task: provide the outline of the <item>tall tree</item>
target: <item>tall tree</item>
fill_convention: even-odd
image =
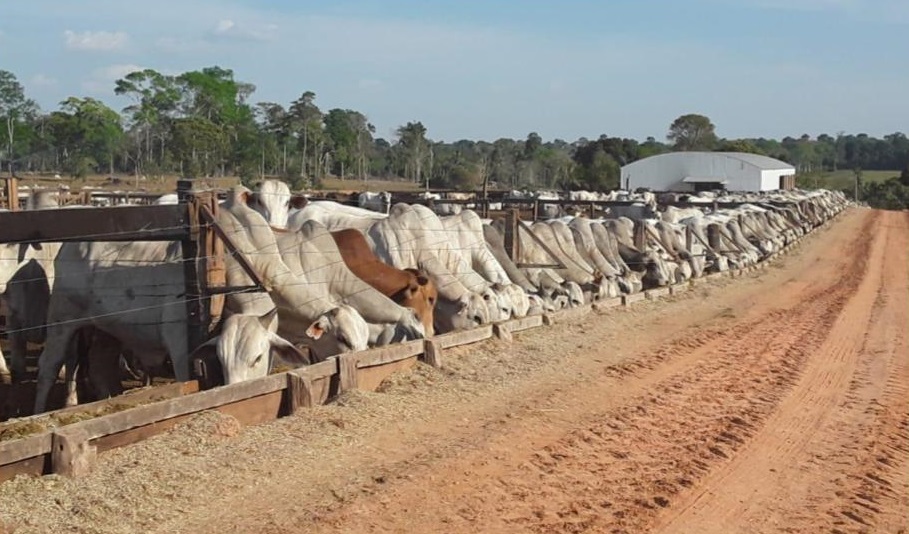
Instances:
[[[152,69],[131,72],[115,82],[114,94],[129,96],[134,102],[122,110],[130,119],[133,135],[137,142],[135,159],[137,176],[139,174],[142,160],[147,164],[153,160],[152,138],[157,137],[160,141],[159,164],[163,165],[166,143],[171,121],[181,99],[181,92],[174,77],[164,75]]]
[[[398,145],[406,156],[405,177],[409,177],[414,183],[421,183],[423,176],[423,166],[429,153],[429,143],[426,138],[426,128],[420,121],[415,122],[409,122],[397,129]]]
[[[324,142],[322,132],[323,114],[315,103],[316,94],[311,91],[306,91],[297,99],[291,103],[288,112],[288,119],[291,129],[297,136],[302,153],[300,172],[301,177],[310,178],[310,169],[316,170],[317,177],[321,166],[317,163],[322,154],[321,148]],[[311,146],[316,146],[316,150],[310,150]],[[309,157],[311,151],[314,157]],[[308,163],[308,158],[314,163]]]
[[[74,137],[73,144],[76,148],[70,155],[70,168],[74,175],[82,175],[92,168],[99,171],[105,162],[110,173],[114,173],[114,159],[123,138],[121,119],[118,113],[98,100],[88,97],[84,98],[70,97],[61,102],[61,108],[68,116],[70,123],[67,127],[67,134]]]
[[[715,127],[708,117],[697,114],[687,114],[679,117],[670,125],[669,132],[667,136],[668,140],[674,143],[674,148],[678,150],[687,151],[710,150],[715,146],[717,139],[715,132]]]
[[[17,129],[23,121],[37,113],[38,108],[35,102],[25,96],[24,89],[13,73],[5,70],[0,70],[0,116],[5,124],[6,155],[8,163],[8,169],[11,175],[13,174],[13,163],[15,159],[15,152],[14,147]]]
[[[260,127],[262,131],[269,139],[263,142],[263,146],[270,146],[271,143],[280,148],[280,172],[282,176],[287,176],[287,144],[291,136],[289,127],[288,114],[284,107],[279,104],[270,102],[261,102],[256,105],[258,113]],[[265,150],[263,147],[263,160],[265,156],[264,154]]]

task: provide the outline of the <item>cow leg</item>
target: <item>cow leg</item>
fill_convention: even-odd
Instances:
[[[63,407],[77,406],[79,397],[79,382],[88,382],[85,378],[90,372],[90,365],[88,361],[88,356],[91,349],[91,338],[94,328],[83,328],[76,332],[70,339],[66,353],[64,368],[64,382],[66,395]],[[77,382],[77,371],[79,379]]]
[[[185,318],[169,317],[165,316],[165,320],[170,319],[163,332],[162,331],[166,352],[170,357],[173,367],[175,380],[179,382],[185,382],[191,379],[189,356],[190,352],[187,346],[187,326]]]
[[[10,360],[12,376],[15,382],[20,382],[25,379],[26,371],[26,367],[25,358],[27,350],[27,339],[26,332],[21,331],[22,325],[17,321],[10,317],[11,320],[8,327],[10,331],[8,337],[11,349],[10,354]]]
[[[5,357],[3,353],[2,348],[0,348],[0,383],[5,384],[12,384],[12,377],[9,369],[7,365]]]
[[[123,390],[120,378],[120,370],[119,361],[122,348],[119,340],[96,328],[90,339],[89,349],[84,356],[84,360],[87,364],[87,374],[97,401],[121,394]]]
[[[38,368],[34,414],[45,412],[49,394],[64,363],[68,361],[67,354],[71,350],[70,342],[79,328],[74,325],[56,325],[49,328],[46,344],[38,360]],[[70,361],[70,366],[75,366],[75,361]]]

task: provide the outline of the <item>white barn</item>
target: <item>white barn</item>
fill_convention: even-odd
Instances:
[[[627,190],[646,188],[656,191],[694,191],[720,189],[732,191],[764,191],[794,188],[795,168],[785,162],[762,155],[734,152],[675,152],[648,157],[621,167],[621,187]]]

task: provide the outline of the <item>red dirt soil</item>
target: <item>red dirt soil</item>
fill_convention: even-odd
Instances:
[[[445,352],[449,375],[430,375],[435,382],[463,388],[416,384],[417,395],[395,387],[356,400],[354,408],[368,413],[369,425],[331,418],[340,437],[314,461],[299,447],[286,450],[263,439],[251,466],[209,459],[209,484],[221,477],[240,477],[243,482],[197,488],[177,497],[182,512],[166,514],[154,523],[138,519],[131,526],[159,532],[327,532],[566,533],[905,532],[909,529],[909,214],[852,209],[830,226],[808,237],[796,251],[758,274],[696,286],[691,293],[635,309],[592,315],[574,324],[516,334],[512,346],[497,340]],[[402,394],[419,416],[379,408]],[[518,374],[498,373],[496,366],[518,365],[518,357],[540,360]],[[470,380],[481,383],[471,389],[457,385]],[[502,376],[484,382],[476,374]]]

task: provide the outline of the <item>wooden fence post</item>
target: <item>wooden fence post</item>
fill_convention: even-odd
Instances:
[[[339,391],[342,393],[346,391],[358,389],[358,370],[357,372],[358,357],[356,353],[346,353],[337,356],[339,377]]]
[[[89,443],[89,436],[82,432],[73,431],[63,428],[54,432],[52,439],[51,461],[52,471],[56,474],[75,478],[87,475],[91,470],[97,455],[97,448]]]
[[[208,300],[209,326],[206,333],[210,333],[220,321],[224,307],[225,295],[211,291],[212,288],[224,287],[226,283],[226,270],[224,254],[225,245],[218,237],[210,224],[205,224],[202,234],[203,252],[203,257],[199,267],[205,274],[204,294]],[[217,220],[219,205],[217,196],[212,190],[197,196],[199,204],[207,207],[213,218]]]
[[[517,263],[519,261],[520,251],[519,224],[519,217],[518,210],[514,209],[507,210],[505,221],[504,244],[507,253],[513,262]]]
[[[312,378],[297,374],[293,372],[287,372],[287,379],[288,381],[284,399],[284,411],[285,415],[291,415],[303,408],[308,408],[314,406]]]
[[[425,363],[433,367],[438,368],[442,368],[442,352],[443,350],[441,344],[437,341],[433,339],[425,339],[424,342],[424,356],[423,356]]]
[[[19,211],[18,184],[18,179],[14,177],[5,178],[5,191],[8,204],[8,209],[12,212]]]
[[[188,338],[187,348],[190,353],[197,347],[206,341],[208,337],[208,329],[211,322],[209,312],[199,274],[200,264],[200,250],[204,253],[205,249],[199,246],[200,238],[200,205],[194,193],[192,180],[178,180],[177,185],[178,203],[186,207],[187,219],[185,224],[188,234],[181,242],[185,282],[185,302],[187,314]],[[186,372],[192,371],[188,368]]]
[[[634,246],[639,250],[643,251],[646,246],[646,227],[644,222],[640,220],[635,220],[634,225]]]
[[[716,223],[707,225],[707,232],[708,244],[711,249],[718,252],[721,246],[720,233],[719,229]]]

